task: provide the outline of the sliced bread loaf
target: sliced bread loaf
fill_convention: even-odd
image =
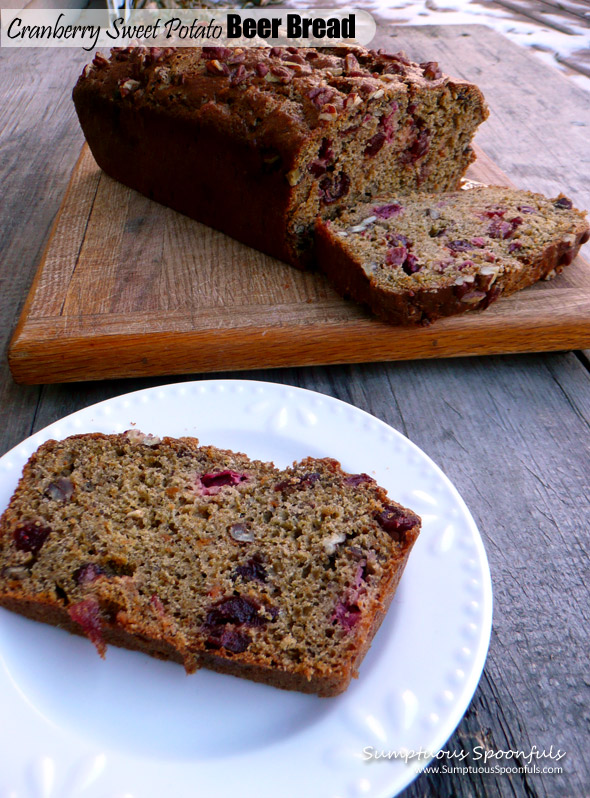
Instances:
[[[116,48],[108,59],[99,52],[85,68],[72,94],[80,123],[96,161],[110,176],[150,197],[262,251],[300,267],[309,265],[316,214],[331,218],[338,208],[381,192],[417,190],[435,191],[454,190],[474,156],[470,142],[477,127],[489,114],[482,95],[476,85],[444,75],[434,61],[414,63],[403,54],[343,46],[323,49],[286,47]]]

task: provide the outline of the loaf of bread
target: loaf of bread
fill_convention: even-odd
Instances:
[[[87,635],[103,656],[108,642],[182,663],[189,673],[202,666],[284,688],[330,696],[343,691],[358,668],[387,609],[419,531],[420,518],[391,500],[368,474],[345,474],[334,459],[307,459],[284,470],[229,451],[198,445],[196,438],[162,439],[132,431],[117,435],[85,434],[43,444],[27,463],[18,486],[0,522],[0,605],[29,617]]]
[[[417,193],[406,196],[395,195],[356,205],[332,221],[318,221],[316,240],[318,264],[341,294],[366,304],[381,319],[398,325],[430,322],[440,317],[488,307],[491,302],[543,279],[550,279],[570,264],[590,234],[585,212],[577,211],[565,195],[549,199],[540,194],[500,187],[482,185],[442,195]]]
[[[328,49],[206,47],[202,48],[129,48],[113,50],[109,59],[98,53],[77,82],[73,96],[82,129],[98,165],[112,177],[154,199],[262,251],[297,266],[309,265],[315,217],[331,218],[340,207],[379,194],[420,190],[434,192],[455,189],[474,156],[470,144],[475,129],[488,114],[481,92],[473,84],[442,75],[436,62],[413,63],[402,53],[391,54],[348,47]]]

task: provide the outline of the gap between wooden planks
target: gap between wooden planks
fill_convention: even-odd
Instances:
[[[541,283],[496,303],[483,313],[474,312],[445,319],[423,328],[397,328],[375,320],[366,310],[339,297],[320,274],[300,272],[145,198],[104,175],[84,145],[9,349],[9,363],[15,381],[31,384],[246,369],[571,349],[590,347],[590,270],[581,257],[554,281]],[[483,182],[510,185],[510,181],[482,151],[467,176]]]

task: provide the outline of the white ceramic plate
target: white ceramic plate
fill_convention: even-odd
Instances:
[[[291,693],[204,670],[187,677],[180,666],[111,647],[104,662],[86,640],[0,609],[0,798],[194,798],[390,798],[410,782],[426,760],[368,760],[367,749],[386,753],[420,749],[435,753],[444,745],[465,712],[481,674],[491,631],[492,599],[489,569],[479,532],[461,497],[439,468],[419,449],[391,427],[358,409],[324,395],[288,386],[250,381],[211,380],[176,384],[121,396],[79,411],[37,433],[0,459],[0,510],[6,506],[26,459],[43,441],[88,431],[119,432],[132,427],[158,435],[194,435],[205,443],[242,451],[282,467],[306,455],[337,457],[346,471],[371,473],[393,498],[422,515],[423,527],[390,610],[355,680],[346,693],[331,700]]]

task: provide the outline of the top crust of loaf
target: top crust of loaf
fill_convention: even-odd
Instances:
[[[87,91],[98,92],[107,99],[133,107],[147,107],[190,118],[202,125],[212,125],[237,139],[255,137],[258,146],[276,148],[288,168],[294,164],[298,152],[310,136],[323,135],[327,127],[339,117],[345,115],[359,102],[402,93],[412,95],[451,83],[473,94],[480,102],[483,120],[489,115],[481,92],[473,83],[443,75],[435,62],[417,63],[410,61],[403,52],[392,54],[345,46],[336,48],[232,48],[216,47],[194,48],[113,48],[110,58],[97,54],[91,64],[85,67],[74,90],[74,101],[80,100]]]

